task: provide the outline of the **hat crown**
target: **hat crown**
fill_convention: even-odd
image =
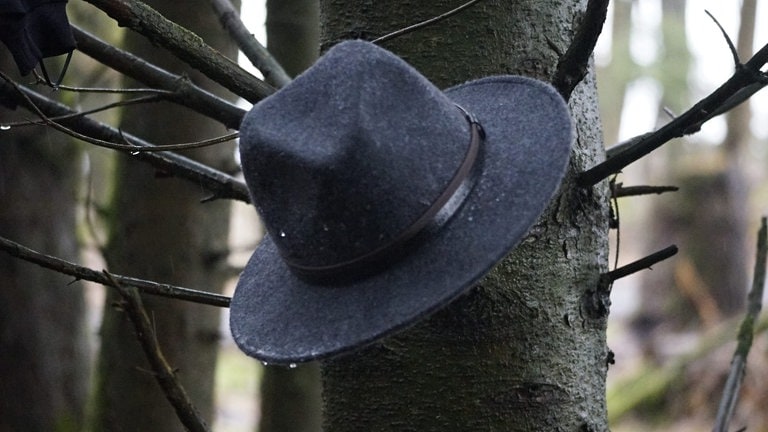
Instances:
[[[454,176],[465,155],[470,138],[469,126],[463,115],[443,93],[402,60],[387,51],[365,42],[349,41],[335,46],[309,70],[272,96],[255,105],[244,120],[241,130],[240,152],[245,178],[268,232],[284,258],[299,265],[315,267],[330,266],[355,259],[389,243],[410,226],[430,207]]]

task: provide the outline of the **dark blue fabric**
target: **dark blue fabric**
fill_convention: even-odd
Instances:
[[[34,69],[43,58],[56,56],[70,52],[75,49],[75,43],[66,13],[67,0],[0,0],[0,39],[9,49],[22,75],[26,75]]]

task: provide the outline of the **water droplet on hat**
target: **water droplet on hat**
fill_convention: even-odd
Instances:
[[[7,131],[5,130],[10,130],[11,128],[11,126],[9,125],[0,125],[0,130]]]
[[[287,366],[291,369],[293,369],[297,367],[297,364],[295,363],[291,363]]]
[[[286,236],[285,232],[281,230],[279,234],[281,238],[282,237],[286,237]]]
[[[261,361],[261,364],[264,366],[268,366],[268,362],[264,361]]]
[[[134,151],[129,153],[133,156],[139,155],[141,153],[138,151]]]
[[[323,224],[323,230],[327,232],[328,230],[329,232],[329,226],[328,228],[327,224]]]

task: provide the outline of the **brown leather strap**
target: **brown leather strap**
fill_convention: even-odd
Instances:
[[[297,274],[315,280],[333,279],[334,275],[344,275],[345,280],[351,276],[367,273],[371,270],[380,267],[381,263],[392,257],[394,251],[398,250],[431,225],[433,229],[439,228],[454,214],[466,197],[473,182],[473,168],[476,164],[485,133],[477,119],[470,113],[456,103],[457,108],[463,113],[470,126],[470,141],[464,159],[455,174],[442,193],[420,217],[391,241],[371,251],[346,261],[326,266],[306,266],[285,259],[286,264]]]

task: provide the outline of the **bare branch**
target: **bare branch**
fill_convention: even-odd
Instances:
[[[12,256],[54,271],[71,276],[79,280],[86,280],[115,288],[115,284],[101,272],[69,262],[65,260],[38,252],[0,236],[0,249]],[[231,299],[223,295],[144,280],[126,276],[112,275],[114,279],[124,286],[137,288],[147,294],[214,306],[228,308]]]
[[[472,0],[454,9],[435,17],[398,30],[375,39],[371,41],[372,43],[379,44],[430,25],[434,24],[445,19],[457,14],[462,11],[476,4],[479,0]]]
[[[660,194],[668,192],[676,192],[679,188],[675,186],[625,186],[621,183],[618,183],[611,189],[612,197],[617,198],[655,194]]]
[[[263,74],[266,82],[278,88],[282,88],[292,80],[279,63],[259,41],[254,36],[246,27],[242,21],[238,12],[229,0],[209,0],[212,6],[219,17],[223,27],[227,30],[240,49],[254,66]]]
[[[132,157],[145,161],[160,171],[189,180],[209,190],[213,195],[212,199],[234,199],[250,203],[249,193],[245,184],[231,176],[185,157],[169,152],[156,153],[146,152],[140,152]],[[16,85],[0,80],[0,100],[9,101],[18,104],[26,104],[26,98],[30,99],[36,107],[48,117],[71,115],[77,112],[64,105],[49,99],[23,86]],[[112,142],[122,141],[127,138],[135,146],[152,147],[153,145],[139,138],[128,134],[124,134],[112,127],[86,117],[75,117],[62,121],[62,125],[82,135]]]
[[[606,287],[616,280],[625,277],[642,270],[647,269],[659,262],[674,256],[678,251],[677,246],[672,245],[638,260],[601,275],[600,280],[601,285]]]
[[[732,107],[744,101],[747,97],[768,84],[768,76],[759,69],[768,62],[768,43],[745,64],[737,68],[732,76],[728,80],[712,93],[697,103],[690,109],[655,132],[647,133],[632,139],[625,145],[621,145],[620,151],[613,152],[612,157],[579,175],[577,181],[581,187],[590,187],[646,155],[657,148],[675,138],[690,134],[698,131],[703,123],[724,112],[723,107]],[[751,92],[745,97],[744,91]]]
[[[71,26],[78,46],[78,50],[113,69],[147,85],[171,92],[168,96],[169,100],[192,109],[197,112],[220,122],[231,129],[238,129],[245,113],[243,109],[193,84],[188,78],[173,74],[129,53],[119,49],[103,41],[75,26]]]
[[[137,288],[126,288],[109,273],[104,270],[103,275],[110,280],[123,298],[122,306],[133,324],[137,338],[153,370],[154,376],[166,397],[173,407],[178,417],[188,431],[193,432],[206,432],[210,431],[204,420],[191,401],[183,387],[176,377],[174,369],[170,367],[159,345],[152,323],[147,314]]]
[[[758,320],[762,305],[763,292],[766,278],[766,261],[768,257],[768,229],[765,216],[761,220],[761,226],[758,233],[756,257],[752,287],[748,296],[747,312],[740,326],[738,337],[738,344],[731,363],[731,368],[723,391],[723,395],[720,402],[713,432],[726,432],[738,399],[739,392],[745,373],[747,358],[752,345],[753,337],[755,333],[755,325]]]
[[[559,59],[555,74],[552,79],[552,84],[567,101],[575,87],[582,80],[586,74],[591,56],[606,19],[609,0],[589,0],[587,6],[584,17],[575,36],[565,54]]]
[[[109,15],[120,25],[131,29],[141,34],[153,43],[165,48],[178,58],[239,96],[243,97],[251,103],[255,103],[273,93],[275,89],[252,75],[208,45],[196,34],[166,18],[143,2],[136,0],[86,0]]]

